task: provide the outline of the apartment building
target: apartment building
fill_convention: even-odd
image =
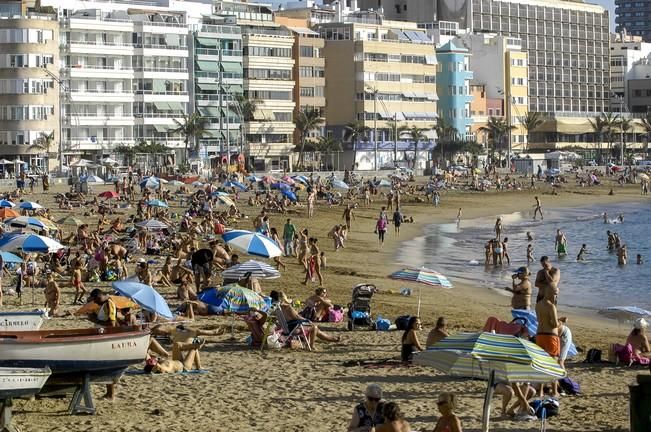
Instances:
[[[610,56],[611,78],[610,110],[616,112],[632,110],[631,93],[629,90],[629,83],[633,79],[633,75],[641,75],[633,72],[637,63],[648,57],[651,53],[651,43],[647,42],[643,42],[642,37],[628,35],[624,33],[611,34]],[[639,111],[639,103],[636,102],[636,111]]]
[[[15,171],[26,169],[33,171],[48,171],[56,166],[60,140],[59,119],[59,100],[57,84],[47,73],[59,63],[58,36],[59,30],[56,15],[39,13],[28,9],[22,1],[4,3],[0,9],[0,158],[18,162],[1,165],[2,170]],[[53,138],[46,140],[46,136]]]
[[[644,41],[651,42],[651,0],[615,0],[615,12],[616,16],[615,20],[617,32],[625,32],[631,35],[642,37]]]
[[[485,115],[506,118],[508,124],[514,127],[511,133],[511,148],[516,152],[525,150],[527,143],[527,132],[520,122],[528,114],[528,57],[526,52],[522,50],[521,39],[488,33],[462,35],[457,38],[457,44],[461,44],[469,50],[470,55],[470,68],[474,73],[473,84],[479,84],[483,85],[487,101],[500,100],[501,108],[492,107]]]
[[[318,110],[321,114],[324,124],[326,123],[325,112],[326,101],[325,96],[325,58],[323,53],[325,42],[318,32],[309,29],[307,19],[294,19],[275,15],[275,21],[291,31],[295,39],[293,49],[294,66],[293,73],[295,84],[293,95],[295,104],[294,119],[302,109],[303,110],[309,107]],[[323,126],[309,133],[308,140],[313,141],[324,135],[325,127]],[[293,138],[295,144],[300,143],[300,131],[296,128]]]
[[[438,63],[437,86],[437,93],[439,97],[438,106],[438,116],[455,130],[455,135],[460,139],[472,139],[472,127],[471,104],[473,96],[470,91],[470,83],[473,77],[473,73],[470,67],[470,61],[471,55],[468,49],[451,41],[436,49]]]
[[[291,170],[294,161],[293,142],[294,127],[293,116],[295,106],[293,95],[295,83],[293,78],[294,60],[292,53],[295,38],[291,31],[274,22],[272,12],[267,6],[247,3],[219,1],[215,2],[215,14],[222,16],[234,16],[242,32],[244,98],[257,105],[253,113],[244,113],[245,152],[249,159],[249,165],[257,171],[276,170]]]
[[[628,76],[627,83],[627,91],[626,95],[630,112],[635,114],[640,113],[647,113],[651,112],[651,54],[648,54],[647,56],[635,62]],[[647,135],[646,130],[640,130],[641,134]]]
[[[241,30],[233,18],[225,17],[205,16],[193,33],[193,46],[194,68],[193,74],[195,111],[204,118],[205,135],[199,138],[200,152],[203,158],[217,156],[232,161],[240,151],[242,140],[240,115],[235,103],[243,94],[242,39]]]
[[[328,121],[328,132],[338,139],[343,139],[347,123],[358,121],[371,130],[365,140],[358,140],[354,143],[355,159],[351,164],[360,169],[374,168],[377,147],[379,148],[377,166],[392,165],[396,156],[401,160],[407,157],[414,159],[415,143],[399,142],[401,138],[394,135],[394,130],[401,126],[414,126],[430,130],[436,119],[436,57],[434,43],[412,23],[386,21],[377,13],[354,13],[344,16],[340,22],[318,24],[313,28],[325,39],[326,79],[326,117]],[[416,168],[424,168],[427,160],[427,150],[433,148],[433,142],[419,142]],[[429,136],[433,139],[433,132],[429,131]]]

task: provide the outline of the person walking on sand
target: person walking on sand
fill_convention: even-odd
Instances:
[[[79,303],[83,304],[82,299],[83,295],[87,293],[87,290],[85,286],[82,281],[81,266],[81,262],[76,262],[76,264],[72,274],[71,281],[72,286],[75,288],[75,296],[73,301],[73,305]]]
[[[495,227],[494,228],[496,236],[496,238],[499,242],[501,240],[501,236],[503,228],[501,216],[496,219]]]
[[[536,300],[537,302],[544,298],[545,292],[550,291],[558,295],[559,291],[560,274],[560,270],[552,266],[551,262],[549,260],[548,256],[542,256],[540,261],[542,269],[538,271],[535,281],[535,286],[539,289]]]
[[[350,231],[352,226],[351,221],[356,219],[355,218],[354,210],[353,206],[350,203],[346,205],[342,217],[345,220],[348,231]]]
[[[537,195],[533,198],[535,199],[534,210],[533,220],[536,220],[536,217],[538,213],[540,213],[540,217],[542,221],[544,218],[543,216],[541,202]]]
[[[461,221],[462,215],[462,208],[459,208],[458,211],[456,219],[457,225],[459,225]]]
[[[376,230],[378,234],[378,238],[381,248],[383,245],[386,231],[387,223],[387,219],[384,217],[380,216],[377,221],[376,224]]]
[[[559,331],[566,319],[565,317],[558,318],[556,305],[557,299],[557,294],[552,290],[546,290],[543,298],[536,303],[536,315],[538,319],[538,327],[536,337],[536,344],[549,354],[550,356],[558,361],[561,347],[559,335]],[[558,383],[555,379],[551,384],[553,397],[558,397]],[[542,397],[544,386],[541,384],[539,397]]]
[[[292,222],[290,218],[288,218],[283,228],[283,239],[285,255],[286,257],[295,255],[295,253],[293,245],[294,237],[297,232],[296,226]]]
[[[393,215],[394,231],[396,236],[399,237],[400,233],[400,227],[402,223],[403,217],[399,207],[396,207],[396,209]]]

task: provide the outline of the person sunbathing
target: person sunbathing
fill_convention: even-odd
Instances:
[[[626,344],[630,344],[633,350],[634,355],[644,357],[651,359],[651,350],[649,342],[644,330],[648,327],[648,322],[643,318],[638,318],[634,323],[634,327],[626,340]]]
[[[313,312],[313,321],[327,321],[330,311],[334,306],[332,302],[328,297],[327,292],[325,288],[316,288],[314,294],[305,300],[306,309],[311,309]]]

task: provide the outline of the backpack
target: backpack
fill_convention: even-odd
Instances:
[[[580,389],[580,385],[575,381],[568,377],[566,377],[559,380],[558,381],[560,387],[563,392],[568,395],[576,395],[581,393]]]
[[[407,315],[403,315],[405,316],[399,316],[395,321],[396,326],[397,330],[406,330],[411,316]]]
[[[592,348],[587,353],[584,363],[601,363],[602,361],[602,351],[598,349]]]

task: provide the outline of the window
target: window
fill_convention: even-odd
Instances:
[[[524,78],[512,78],[512,85],[515,85],[522,86],[526,85],[526,79]]]
[[[245,69],[245,75],[247,78],[254,79],[281,80],[291,80],[292,78],[291,70],[277,69]]]
[[[322,86],[318,86],[314,88],[314,96],[317,97],[324,97],[324,89],[326,89]]]
[[[308,58],[314,57],[314,47],[310,46],[305,46],[301,45],[300,48],[300,57],[310,57]]]
[[[292,113],[290,112],[275,112],[273,113],[275,120],[275,121],[284,122],[291,122],[292,120]]]
[[[300,87],[300,96],[305,97],[314,97],[314,87]]]
[[[254,56],[275,57],[282,57],[291,58],[291,48],[274,48],[268,47],[250,46],[248,47],[244,47],[243,51],[244,55]]]
[[[245,92],[245,97],[250,99],[271,100],[269,99],[280,100],[292,100],[292,95],[290,91],[277,91],[255,90],[251,91]]]

